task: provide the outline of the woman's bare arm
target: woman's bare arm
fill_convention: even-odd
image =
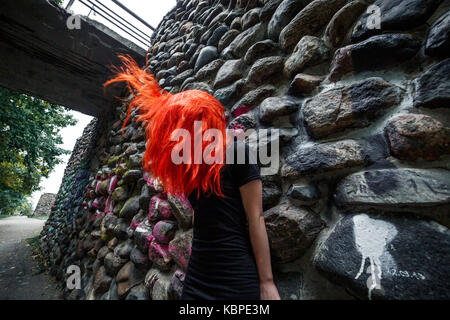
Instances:
[[[250,182],[240,187],[240,191],[249,226],[250,239],[255,257],[260,282],[261,294],[261,299],[266,300],[276,300],[280,299],[276,286],[274,285],[271,264],[269,243],[263,215],[262,204],[262,181],[258,179]]]

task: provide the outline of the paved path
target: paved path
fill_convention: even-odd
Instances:
[[[25,239],[38,235],[45,222],[44,220],[34,219],[23,217],[11,217],[0,219],[0,300],[50,300],[58,299],[59,292],[56,288],[56,284],[48,275],[44,274],[32,275],[32,269],[36,265],[31,256],[32,248],[26,245]]]

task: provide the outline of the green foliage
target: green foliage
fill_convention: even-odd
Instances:
[[[70,125],[76,125],[76,120],[67,111],[64,107],[55,105],[39,99],[11,91],[5,88],[0,88],[0,214],[11,214],[20,210],[25,210],[27,205],[26,197],[39,188],[39,184],[42,177],[47,177],[54,167],[62,161],[58,156],[71,153],[57,146],[63,143],[59,130]]]

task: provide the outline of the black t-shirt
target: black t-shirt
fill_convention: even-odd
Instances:
[[[237,160],[238,151],[243,151],[247,161],[243,164],[235,163],[231,164],[227,163],[221,168],[221,187],[224,198],[212,194],[208,196],[201,194],[198,200],[196,190],[188,197],[194,209],[194,221],[192,246],[181,299],[259,299],[259,281],[256,264],[251,245],[245,211],[240,193],[239,187],[255,179],[260,179],[260,172],[258,166],[249,152],[248,146],[241,142],[236,142],[232,144],[236,156],[234,160]]]
[[[246,237],[248,234],[246,217],[239,188],[249,182],[256,179],[261,179],[260,173],[260,169],[256,162],[256,158],[250,151],[248,145],[240,141],[234,141],[231,146],[227,148],[228,159],[233,159],[233,163],[227,163],[222,167],[221,174],[221,187],[224,198],[212,194],[206,195],[201,193],[197,200],[197,191],[195,191],[188,197],[194,209],[194,236],[206,239],[215,238],[234,234]]]

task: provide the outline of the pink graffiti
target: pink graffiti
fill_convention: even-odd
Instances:
[[[111,177],[109,182],[107,190],[108,194],[112,194],[116,187],[118,180],[117,175],[116,177],[115,175]]]

